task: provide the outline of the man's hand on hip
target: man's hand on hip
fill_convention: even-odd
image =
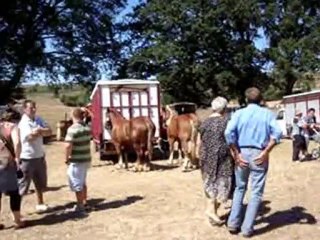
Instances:
[[[254,160],[254,161],[256,165],[260,165],[269,160],[269,153],[265,150],[261,152]]]
[[[236,164],[243,168],[248,167],[248,162],[243,158],[241,154],[237,154],[236,159],[235,157],[236,163]]]

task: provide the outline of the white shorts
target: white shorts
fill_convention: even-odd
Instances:
[[[86,179],[88,168],[90,167],[90,163],[89,162],[86,162],[82,163],[70,163],[67,172],[68,178],[71,191],[78,192],[82,191],[84,186],[86,183]]]

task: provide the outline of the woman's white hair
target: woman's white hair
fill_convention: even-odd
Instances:
[[[228,102],[225,98],[219,96],[215,98],[214,98],[211,103],[211,105],[213,112],[215,112],[220,113],[226,109]]]

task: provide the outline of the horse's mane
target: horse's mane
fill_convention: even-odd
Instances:
[[[117,117],[123,119],[125,119],[120,112],[118,112],[115,108],[111,108],[110,106],[109,111],[111,113],[112,113]]]

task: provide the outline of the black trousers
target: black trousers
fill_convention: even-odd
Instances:
[[[301,151],[306,151],[307,147],[306,146],[306,142],[304,136],[300,135],[294,135],[293,138],[293,151],[292,160],[294,161],[298,161],[299,159],[300,150]]]
[[[19,193],[18,189],[14,191],[9,191],[5,194],[8,195],[10,198],[10,207],[12,212],[20,211],[21,205],[21,197]],[[0,191],[0,199],[1,201],[2,194]]]

